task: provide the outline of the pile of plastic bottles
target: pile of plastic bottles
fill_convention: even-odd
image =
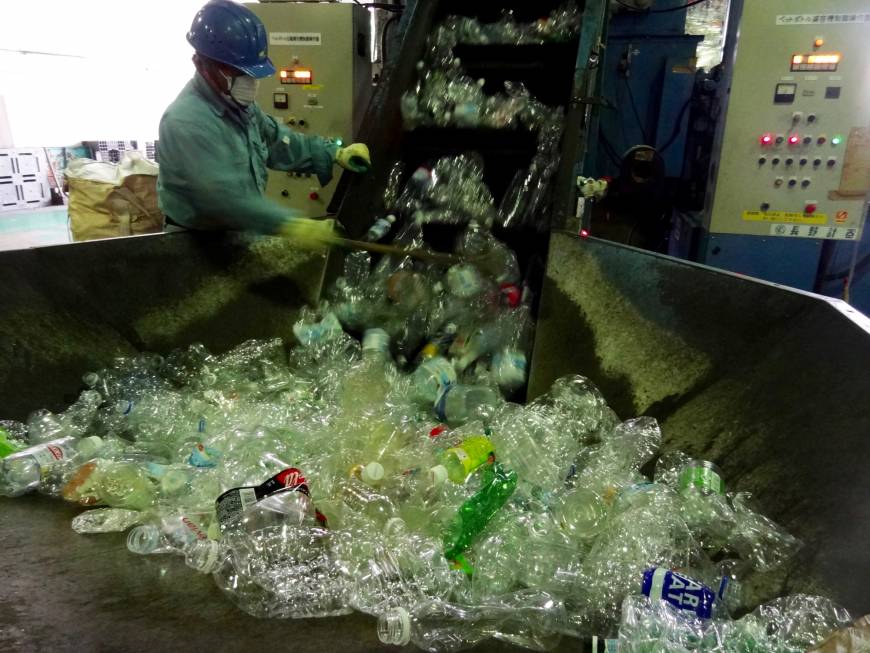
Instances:
[[[505,81],[503,93],[487,94],[484,89],[487,80],[480,78],[475,80],[464,73],[459,59],[454,57],[448,66],[428,68],[425,61],[418,62],[418,81],[413,90],[402,94],[401,105],[404,127],[410,130],[422,126],[454,127],[467,128],[513,129],[522,126],[534,130],[554,122],[561,124],[563,109],[547,106],[533,97],[522,82]]]
[[[775,601],[736,622],[728,616],[743,603],[740,580],[782,567],[800,546],[785,530],[752,509],[747,493],[728,493],[717,466],[676,452],[661,452],[662,431],[649,416],[621,421],[591,382],[582,376],[560,377],[546,394],[525,405],[508,401],[525,385],[532,312],[515,255],[477,219],[459,222],[456,251],[464,261],[449,267],[396,256],[373,261],[366,253],[352,254],[324,302],[303,312],[293,329],[297,344],[288,349],[281,339],[247,342],[219,356],[196,344],[163,357],[146,353],[83,376],[87,390],[64,412],[37,411],[24,423],[0,422],[0,494],[11,496],[36,491],[87,507],[71,525],[80,534],[128,531],[127,546],[136,555],[176,555],[199,573],[208,574],[243,611],[259,617],[305,618],[361,612],[375,616],[381,641],[441,652],[462,650],[491,637],[536,650],[551,650],[563,636],[617,635],[629,651],[688,650],[708,651],[803,650],[846,622],[848,614],[820,598],[794,597]],[[471,159],[459,156],[413,174],[408,186],[389,184],[385,204],[419,212],[452,205],[438,193],[479,193],[481,206],[492,206]],[[425,252],[421,221],[380,220],[370,228],[370,239],[396,228],[398,244]]]
[[[411,130],[421,127],[454,127],[470,129],[514,129],[523,127],[537,133],[537,148],[528,168],[517,171],[499,207],[497,222],[504,228],[534,227],[541,231],[550,227],[549,203],[553,178],[557,170],[564,124],[564,108],[547,106],[533,97],[524,84],[514,81],[504,81],[504,92],[486,94],[486,80],[473,78],[466,73],[454,50],[459,44],[525,44],[567,40],[576,36],[580,26],[580,16],[574,3],[568,3],[546,19],[530,24],[516,23],[509,11],[498,23],[483,24],[472,18],[453,16],[447,18],[429,38],[423,58],[417,63],[418,79],[413,89],[402,94],[401,109],[405,128]]]
[[[849,620],[847,614],[824,600],[797,596],[767,604],[737,622],[727,616],[740,601],[739,577],[780,567],[799,547],[795,539],[749,507],[747,494],[728,494],[716,465],[673,452],[659,456],[651,479],[641,473],[660,453],[661,431],[651,417],[620,421],[594,386],[580,375],[558,379],[547,394],[524,406],[503,399],[525,379],[525,358],[517,339],[527,321],[527,307],[505,295],[494,278],[481,271],[420,269],[402,261],[376,266],[360,279],[361,262],[351,260],[334,299],[303,317],[293,328],[300,344],[288,351],[281,340],[250,341],[221,356],[195,345],[164,357],[142,354],[83,377],[89,387],[64,413],[35,412],[25,424],[3,422],[0,488],[12,496],[35,490],[89,507],[72,521],[78,534],[129,530],[128,549],[139,555],[177,555],[216,583],[242,610],[260,617],[315,617],[360,611],[375,616],[382,642],[452,652],[492,637],[536,650],[552,649],[562,636],[616,635],[627,650],[802,650]]]
[[[460,225],[478,225],[487,230],[496,225],[508,229],[530,226],[542,231],[549,226],[551,188],[558,166],[559,158],[556,154],[561,136],[560,128],[541,130],[537,136],[541,145],[528,170],[518,170],[498,207],[484,179],[484,164],[481,155],[471,152],[453,157],[443,157],[428,165],[419,166],[406,178],[406,168],[403,162],[397,163],[391,171],[384,197],[385,215],[373,224],[363,238],[373,242],[396,237],[398,244],[410,247],[423,246],[421,226],[427,224]],[[466,254],[466,245],[459,246],[460,254]],[[542,155],[547,151],[553,154],[549,157]]]
[[[447,18],[427,40],[424,56],[417,64],[418,80],[413,90],[404,94],[401,105],[405,127],[409,129],[424,126],[506,129],[522,125],[529,129],[538,129],[554,121],[561,122],[562,112],[560,108],[549,107],[533,97],[521,82],[504,81],[504,93],[485,94],[486,79],[473,79],[465,73],[462,62],[453,50],[460,44],[518,43],[542,43],[548,40],[569,40],[579,31],[579,17],[575,5],[573,8],[555,12],[549,20],[526,25],[513,22],[508,13],[502,22],[486,25],[472,18],[453,16]],[[522,37],[535,31],[541,25],[551,26],[552,30],[549,39],[542,36],[546,30],[538,30],[541,35]],[[576,23],[565,18],[562,14],[576,17]]]
[[[436,42],[454,45],[461,44],[489,45],[493,44],[516,45],[538,44],[569,41],[579,34],[582,21],[582,15],[576,2],[566,2],[546,17],[531,23],[524,23],[516,20],[512,11],[504,10],[499,21],[492,23],[483,23],[474,18],[462,16],[449,16],[442,25],[443,33],[437,36]]]

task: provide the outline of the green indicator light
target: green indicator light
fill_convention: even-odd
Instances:
[[[833,137],[831,141],[832,145],[836,146],[841,144],[843,140],[842,136],[837,135]]]

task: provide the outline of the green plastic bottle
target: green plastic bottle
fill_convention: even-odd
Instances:
[[[486,437],[481,435],[467,438],[460,445],[447,449],[440,457],[440,463],[447,471],[447,476],[453,483],[463,483],[470,473],[488,461],[495,451],[492,442]]]
[[[480,533],[495,514],[507,501],[516,489],[517,483],[517,474],[512,470],[507,469],[498,463],[492,463],[483,470],[483,477],[480,490],[464,502],[447,528],[444,537],[445,557],[449,560],[457,560]]]
[[[0,428],[0,459],[4,458],[21,450],[21,449],[14,441],[10,441],[9,433],[4,429]]]

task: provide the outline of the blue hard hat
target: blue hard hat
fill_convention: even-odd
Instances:
[[[261,20],[248,8],[230,0],[211,0],[198,11],[187,35],[188,42],[193,46],[197,53],[214,60],[232,66],[247,75],[259,79],[274,75],[275,68],[268,56],[268,44],[266,30]]]

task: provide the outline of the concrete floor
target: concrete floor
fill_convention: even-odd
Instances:
[[[78,535],[70,529],[70,520],[81,510],[69,504],[39,496],[30,496],[0,500],[0,546],[5,562],[0,588],[0,652],[84,651],[112,652],[197,650],[211,652],[292,651],[296,653],[331,651],[346,653],[399,650],[379,644],[374,619],[360,614],[337,618],[310,620],[259,620],[242,613],[216,588],[211,578],[198,575],[172,556],[134,556],[126,550],[124,534]],[[476,651],[514,651],[519,649],[492,641]],[[581,651],[580,641],[566,638],[558,650]]]

